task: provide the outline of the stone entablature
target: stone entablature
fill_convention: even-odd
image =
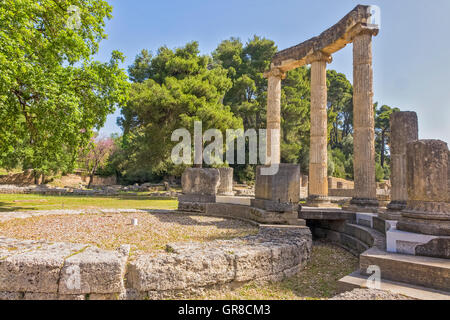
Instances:
[[[308,40],[300,44],[278,52],[272,60],[271,68],[277,68],[285,72],[300,67],[309,63],[310,56],[321,50],[324,54],[330,55],[338,51],[343,48],[348,44],[352,42],[355,35],[361,32],[367,32],[377,36],[379,29],[377,25],[372,25],[368,22],[371,17],[370,6],[358,5],[336,24],[319,35]]]

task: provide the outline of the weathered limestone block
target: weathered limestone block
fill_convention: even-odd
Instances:
[[[296,226],[268,226],[261,226],[260,231],[257,235],[231,240],[220,240],[203,243],[174,243],[167,245],[167,253],[163,253],[156,256],[146,255],[140,256],[130,263],[126,277],[128,290],[133,290],[135,294],[129,295],[130,299],[134,296],[139,297],[145,296],[152,299],[175,297],[184,292],[198,292],[207,287],[225,287],[231,285],[253,280],[280,280],[285,277],[296,273],[305,263],[309,259],[312,245],[312,238],[309,228]]]
[[[279,212],[293,211],[297,210],[300,197],[300,168],[298,165],[290,164],[279,164],[279,171],[274,175],[262,175],[261,172],[262,166],[257,166],[255,189],[255,198],[252,202],[252,206],[262,209]]]
[[[233,257],[220,251],[215,253],[214,252],[204,255],[195,250],[189,253],[160,255],[156,257],[148,255],[139,256],[136,260],[130,263],[127,275],[128,286],[136,289],[139,291],[155,291],[182,290],[192,286],[205,286],[217,283],[231,281],[234,276],[234,261]]]
[[[220,183],[220,170],[213,168],[187,168],[182,175],[182,190],[183,194],[178,196],[179,204],[179,210],[190,211],[190,207],[194,204],[193,210],[196,211],[199,203],[214,203],[216,200],[216,196],[218,192]]]
[[[80,294],[95,293],[102,294],[119,293],[124,290],[123,278],[125,273],[125,268],[128,255],[118,251],[103,250],[96,247],[89,247],[81,252],[68,258],[65,262],[61,272],[61,278],[59,284],[59,292],[62,294]],[[75,278],[79,276],[79,280]]]
[[[210,168],[187,168],[184,172],[182,176],[182,190],[183,194],[208,195],[216,195],[217,193],[220,182],[220,173],[218,169]]]
[[[3,291],[1,292],[0,293],[0,301],[3,300],[23,300],[24,296],[24,294],[19,292],[11,292]]]
[[[233,188],[233,168],[225,167],[221,168],[218,168],[220,176],[220,183],[218,189],[218,194],[223,195],[234,195]]]
[[[418,121],[416,112],[394,112],[390,118],[390,132],[391,172],[391,180],[392,184],[391,193],[391,201],[387,208],[391,211],[401,210],[405,208],[408,197],[406,177],[406,157],[407,143],[418,140]],[[393,220],[398,220],[400,213],[386,212],[386,218]]]
[[[58,292],[58,285],[61,269],[66,258],[85,248],[86,245],[62,243],[57,243],[52,245],[44,246],[38,249],[28,252],[20,253],[16,255],[10,256],[3,260],[0,260],[0,291],[54,293]]]
[[[244,281],[248,281],[252,280],[268,275],[272,274],[272,262],[271,258],[272,256],[271,249],[263,245],[254,244],[253,246],[247,248],[245,247],[240,248],[234,252],[235,258],[235,281],[239,282]]]
[[[441,258],[450,259],[450,238],[437,238],[432,240],[425,244],[417,245],[415,248],[415,255],[435,257],[436,258]]]
[[[197,213],[202,212],[209,216],[214,216],[230,218],[243,219],[265,224],[297,224],[300,222],[298,218],[298,212],[294,211],[280,212],[265,210],[245,205],[222,203],[208,203],[198,207]],[[261,200],[261,202],[265,202],[266,208],[270,208],[273,206],[274,210],[279,210],[281,206],[279,204],[269,200]],[[178,210],[193,212],[193,210],[186,210],[180,209],[185,207],[186,203],[184,203],[182,207],[180,205]],[[291,206],[286,205],[283,207],[289,209]]]
[[[438,140],[421,140],[408,143],[407,148],[407,182],[408,196],[407,207],[402,213],[402,217],[397,225],[397,229],[410,232],[441,236],[450,236],[450,204],[448,200],[448,148],[445,142]]]
[[[24,296],[24,300],[58,300],[58,294],[54,293],[34,293],[27,292]]]

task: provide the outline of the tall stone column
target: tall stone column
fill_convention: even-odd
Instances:
[[[361,29],[359,33],[354,36],[353,41],[353,93],[354,141],[354,194],[351,204],[359,210],[363,209],[376,210],[378,203],[376,195],[375,156],[374,118],[373,95],[372,45],[372,36],[374,31],[369,29]]]
[[[383,214],[383,218],[391,220],[398,220],[401,216],[400,211],[405,208],[408,198],[406,176],[406,155],[407,143],[418,140],[418,121],[416,112],[394,112],[390,118],[390,143],[391,165],[391,201],[387,207],[389,211]]]
[[[307,58],[307,63],[311,65],[311,103],[310,114],[311,118],[310,137],[309,166],[309,194],[307,204],[309,206],[329,206],[330,202],[328,198],[328,188],[327,161],[328,157],[327,152],[327,144],[328,140],[327,127],[327,95],[326,72],[326,64],[332,61],[332,57],[319,51]]]
[[[401,213],[402,217],[396,226],[399,230],[438,236],[450,236],[450,219],[449,184],[448,175],[450,174],[449,165],[449,151],[446,143],[439,140],[418,140],[407,144],[407,181],[408,199],[406,208]]]
[[[267,134],[266,153],[268,157],[270,157],[270,163],[276,163],[280,164],[280,123],[281,113],[280,115],[281,107],[281,80],[285,78],[285,73],[280,70],[276,68],[266,73],[265,76],[268,80],[267,109]],[[273,129],[278,130],[278,134],[274,142],[274,154],[272,154],[272,135],[274,134]],[[269,164],[269,161],[266,160],[266,164]]]

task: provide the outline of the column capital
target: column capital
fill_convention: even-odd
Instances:
[[[271,68],[271,69],[265,72],[264,73],[264,78],[267,78],[274,77],[278,78],[282,80],[286,78],[286,73],[281,70],[282,69],[276,68]]]
[[[365,24],[359,23],[356,25],[344,35],[347,41],[353,41],[357,36],[361,35],[368,34],[372,36],[377,36],[379,32],[379,28],[377,27],[367,25]]]
[[[327,54],[322,51],[317,51],[306,57],[306,64],[310,64],[313,62],[320,61],[324,61],[329,64],[330,63],[332,62],[332,56],[329,54]]]

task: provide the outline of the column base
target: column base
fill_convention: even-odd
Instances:
[[[379,217],[384,220],[400,220],[401,216],[401,211],[405,209],[406,207],[406,201],[392,200],[387,206],[387,210],[379,213]]]
[[[387,206],[387,209],[389,209],[389,211],[393,211],[393,212],[397,211],[401,211],[405,209],[407,204],[407,202],[405,201],[396,200],[392,200]]]
[[[394,227],[386,232],[386,237],[387,251],[389,252],[412,255],[448,259],[450,258],[450,237],[428,235],[398,230],[396,227]]]
[[[337,205],[332,203],[330,198],[326,196],[318,195],[309,195],[306,201],[306,202],[305,206],[310,207],[319,207],[330,208],[334,208],[338,207]]]
[[[406,210],[402,212],[402,216],[397,224],[397,229],[403,231],[436,236],[450,236],[450,214],[442,214],[420,212],[408,211]]]
[[[298,210],[298,204],[292,203],[286,203],[263,199],[252,199],[251,201],[251,205],[252,207],[262,209],[267,211],[276,212],[293,212]]]
[[[397,211],[392,211],[389,210],[385,211],[379,212],[378,217],[386,221],[396,221],[400,220],[401,216],[401,212]]]
[[[349,206],[344,209],[346,210],[358,212],[377,213],[379,212],[379,202],[377,199],[363,198],[352,198],[352,199]]]

